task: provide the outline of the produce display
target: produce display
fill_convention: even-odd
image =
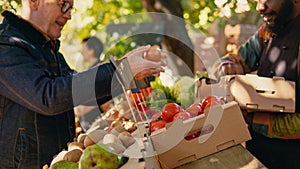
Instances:
[[[149,122],[150,132],[153,132],[166,126],[166,124],[174,121],[178,119],[186,120],[195,117],[204,113],[204,110],[209,108],[215,105],[221,105],[225,103],[220,97],[216,96],[209,96],[205,97],[202,101],[195,100],[193,92],[195,87],[195,81],[193,78],[186,76],[182,76],[175,80],[174,85],[170,86],[163,85],[162,81],[158,78],[151,82],[151,87],[143,89],[141,89],[139,93],[130,93],[128,94],[135,108],[138,121],[144,121]]]
[[[174,82],[173,86],[168,86],[164,85],[160,78],[156,78],[155,81],[150,82],[151,87],[154,91],[151,96],[151,100],[149,100],[149,106],[153,109],[161,110],[162,107],[167,103],[171,102],[176,103],[180,105],[184,108],[186,108],[191,105],[194,101],[195,100],[194,96],[195,88],[195,79],[191,77],[187,76],[179,76]]]
[[[53,159],[50,165],[50,169],[62,168],[67,169],[78,169],[101,168],[114,169],[119,168],[123,165],[128,161],[129,157],[123,156],[122,153],[130,146],[136,142],[136,141],[129,131],[133,128],[126,128],[126,122],[125,118],[118,118],[113,121],[106,121],[106,129],[96,128],[90,130],[86,133],[82,133],[78,135],[77,140],[68,144],[67,150],[63,150],[56,155]],[[44,166],[45,169],[49,166]]]
[[[153,132],[157,130],[165,127],[167,123],[180,119],[184,120],[189,119],[195,117],[204,113],[204,110],[216,105],[221,105],[225,103],[220,97],[216,96],[207,96],[200,102],[198,102],[194,103],[184,110],[182,107],[175,103],[168,103],[164,105],[161,112],[152,117],[152,119],[150,122],[150,131]]]
[[[123,156],[119,156],[116,154],[115,154],[113,149],[109,149],[111,148],[102,144],[94,144],[94,145],[87,147],[84,151],[80,159],[79,164],[79,168],[85,169],[92,168],[102,168],[111,169],[118,168],[127,162],[128,158],[127,158]]]
[[[159,129],[151,133],[151,140],[158,156],[159,161],[162,166],[166,166],[166,168],[175,168],[194,161],[230,147],[248,140],[251,138],[248,129],[241,112],[240,108],[236,102],[228,102],[225,104],[221,101],[217,104],[210,104],[211,106],[204,109],[204,113],[185,120],[179,119],[166,123],[164,128]],[[218,98],[214,96],[210,96],[202,100],[203,103],[210,98]],[[201,165],[198,167],[199,162],[194,162],[198,169]],[[196,103],[195,105],[196,109],[198,106]],[[211,99],[211,103],[213,103],[213,99]]]
[[[77,169],[75,168],[82,169],[101,168],[112,169],[116,169],[120,167],[125,164],[128,160],[128,157],[116,154],[114,150],[109,146],[102,144],[94,144],[92,145],[87,147],[83,150],[81,149],[81,145],[78,149],[73,146],[74,149],[60,152],[52,161],[49,169]]]
[[[77,168],[81,169],[92,168],[119,168],[127,162],[131,158],[123,155],[126,150],[131,148],[131,145],[135,144],[137,140],[132,135],[137,129],[137,123],[141,122],[149,125],[149,131],[147,131],[149,135],[161,129],[165,128],[168,123],[172,123],[178,119],[186,120],[203,114],[205,109],[211,108],[211,106],[224,104],[221,98],[214,96],[209,96],[201,101],[195,101],[194,95],[195,81],[192,77],[185,76],[177,78],[172,86],[163,85],[162,81],[158,78],[151,82],[149,87],[141,89],[137,92],[129,91],[126,95],[127,104],[132,104],[125,109],[119,110],[117,106],[105,113],[102,117],[95,120],[95,121],[87,132],[79,134],[75,142],[68,143],[68,150],[63,150],[56,155],[51,162],[50,169],[61,168]],[[185,139],[192,139],[201,133],[196,133],[194,135],[190,135]],[[207,128],[207,132],[213,129]],[[155,50],[150,52],[156,52]],[[46,165],[44,169],[48,167]]]
[[[49,168],[52,169],[57,169],[68,168],[77,169],[79,168],[78,163],[73,162],[65,160],[61,160],[63,161],[59,161],[54,164]]]

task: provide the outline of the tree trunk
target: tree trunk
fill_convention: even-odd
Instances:
[[[194,74],[194,57],[193,46],[185,27],[186,26],[185,22],[183,18],[183,10],[181,5],[180,0],[142,0],[143,5],[145,9],[149,12],[154,12],[150,14],[154,21],[164,21],[164,37],[162,42],[166,50],[174,54],[180,58],[188,67]],[[184,73],[180,75],[187,75]],[[157,12],[160,13],[161,14],[157,14]]]

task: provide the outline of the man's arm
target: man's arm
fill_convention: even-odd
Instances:
[[[218,76],[233,74],[243,74],[248,73],[257,69],[258,64],[260,57],[263,48],[265,31],[263,26],[258,29],[258,30],[255,34],[250,37],[245,43],[240,46],[237,53],[229,53],[219,59],[217,63],[215,63],[214,67],[214,71],[215,76],[220,77]]]
[[[46,69],[45,69],[28,53],[20,47],[3,45],[5,46],[1,46],[0,55],[0,93],[4,96],[29,109],[47,115],[54,115],[59,114],[71,109],[76,105],[83,102],[94,99],[95,93],[95,84],[100,90],[98,94],[102,96],[110,95],[111,81],[114,70],[110,64],[104,64],[104,65],[82,73],[72,74],[66,75],[64,76],[50,77]],[[73,98],[79,93],[79,91],[84,91],[86,95],[77,95],[76,99]],[[93,89],[88,91],[84,89]],[[91,79],[95,79],[96,76],[96,81]],[[74,88],[76,84],[77,88]]]

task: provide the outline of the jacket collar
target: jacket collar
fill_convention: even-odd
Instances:
[[[9,24],[19,31],[20,32],[29,40],[32,42],[36,42],[39,43],[44,44],[52,40],[49,40],[49,38],[46,38],[43,33],[38,30],[29,22],[16,15],[9,11],[5,11],[1,14],[4,18],[4,19],[3,23],[7,22]],[[59,40],[53,40],[52,43],[59,45]]]

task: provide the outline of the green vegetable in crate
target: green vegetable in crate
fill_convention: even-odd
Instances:
[[[183,108],[186,108],[193,104],[194,100],[195,85],[195,81],[194,78],[187,76],[181,76],[176,80],[174,85],[172,89],[173,96],[176,98],[176,103],[180,104]]]
[[[173,100],[175,103],[176,99],[172,94],[171,89],[172,91],[171,87],[166,86],[165,87],[162,83],[159,77],[156,77],[155,80],[150,82],[150,84],[153,90],[154,90],[153,99],[156,100],[166,100],[164,99]]]
[[[167,103],[172,103],[176,102],[176,98],[172,95],[172,87],[166,86],[163,85],[159,77],[156,77],[155,80],[150,82],[150,84],[153,90],[153,95],[152,93],[150,101],[146,104],[150,107],[150,109],[154,110],[161,111],[162,107]]]
[[[165,101],[165,103],[169,103],[171,102],[176,103],[180,105],[184,108],[186,108],[191,105],[194,101],[195,81],[192,77],[186,76],[179,76],[177,80],[175,81],[174,85],[170,87],[168,86],[164,86],[161,81],[158,77],[154,81],[150,82],[151,87],[154,89],[155,93],[151,102],[152,105],[154,105],[156,100],[160,100],[160,102]],[[150,107],[152,107],[151,104]]]
[[[82,169],[103,169],[101,168],[110,169],[116,169],[120,167],[126,163],[128,161],[128,157],[116,154],[109,146],[101,144],[94,144],[94,145],[87,147],[84,151],[79,162],[79,168]]]
[[[57,162],[56,163],[52,165],[49,169],[78,169],[78,163],[73,162],[65,160]]]

